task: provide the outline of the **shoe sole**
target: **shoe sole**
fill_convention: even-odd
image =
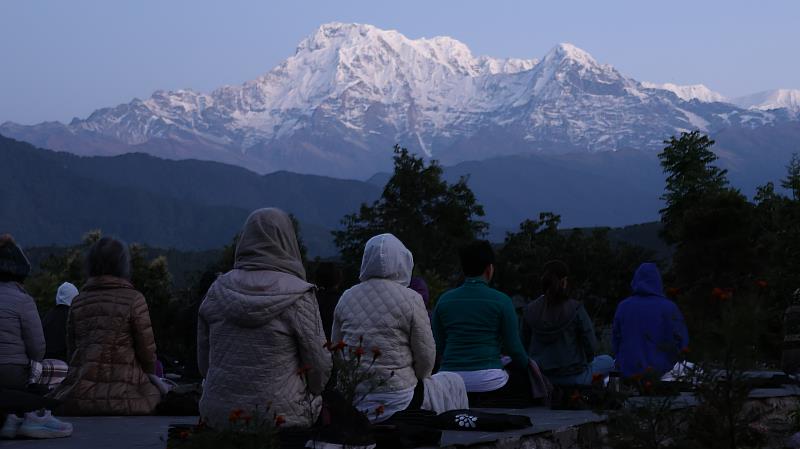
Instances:
[[[44,439],[63,438],[71,436],[72,430],[57,431],[50,429],[26,429],[25,431],[21,430],[17,432],[17,437],[24,437],[36,439]]]

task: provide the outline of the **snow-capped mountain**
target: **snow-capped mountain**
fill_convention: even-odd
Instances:
[[[800,89],[775,89],[733,99],[732,103],[744,108],[764,110],[786,109],[796,114],[800,113]]]
[[[684,85],[678,85],[671,83],[666,83],[660,84],[648,82],[642,82],[642,86],[648,88],[667,90],[673,93],[683,100],[687,101],[696,100],[707,103],[716,102],[730,102],[727,98],[721,94],[710,89],[706,86],[702,84]]]
[[[728,127],[753,128],[790,119],[789,112],[751,110],[718,101],[718,95],[703,87],[656,86],[635,81],[571,44],[559,44],[541,59],[502,59],[473,55],[465,44],[448,37],[412,40],[395,31],[379,29],[369,25],[333,23],[322,26],[298,45],[295,54],[259,78],[237,86],[225,86],[207,94],[188,90],[158,91],[149,98],[98,110],[85,119],[76,119],[67,125],[49,123],[28,127],[8,123],[0,126],[0,133],[42,146],[85,154],[142,151],[169,158],[198,158],[229,162],[264,172],[283,170],[348,177],[366,177],[389,166],[392,145],[398,143],[447,163],[532,152],[603,151],[625,149],[659,150],[664,139],[683,130],[698,129],[709,132]]]

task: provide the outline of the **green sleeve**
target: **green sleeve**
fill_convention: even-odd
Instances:
[[[523,369],[527,369],[529,361],[527,353],[522,344],[518,329],[519,321],[511,299],[506,296],[502,302],[502,319],[501,330],[505,354],[512,358],[512,362],[518,367]]]

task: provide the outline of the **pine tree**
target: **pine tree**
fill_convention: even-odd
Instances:
[[[484,216],[484,210],[467,184],[467,178],[463,177],[451,185],[443,179],[443,168],[435,161],[428,163],[396,144],[394,148],[394,173],[386,185],[380,198],[370,206],[363,204],[358,213],[345,216],[342,222],[345,229],[334,232],[335,241],[344,262],[351,270],[359,266],[365,243],[372,236],[382,233],[393,233],[413,252],[417,272],[435,274],[445,280],[458,271],[458,247],[484,234],[489,226],[477,218]]]
[[[665,208],[660,211],[662,223],[664,224],[663,237],[670,243],[675,243],[681,240],[681,224],[684,214],[696,203],[711,194],[718,193],[728,186],[727,171],[712,165],[718,158],[710,149],[715,142],[696,130],[690,133],[683,132],[679,139],[673,136],[670,140],[663,142],[668,145],[658,156],[664,171],[667,176],[666,181],[665,193],[662,197],[666,204]]]
[[[794,199],[796,200],[800,200],[800,154],[794,153],[787,169],[787,177],[781,181],[781,186],[791,191]]]

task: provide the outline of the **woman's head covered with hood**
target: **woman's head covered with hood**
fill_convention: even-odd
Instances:
[[[370,279],[385,279],[394,281],[406,287],[410,284],[414,264],[412,253],[406,248],[402,242],[393,235],[388,233],[374,236],[366,243],[363,255],[359,279],[364,282]]]
[[[256,271],[260,270],[281,272],[293,275],[305,280],[306,276],[293,223],[288,214],[277,208],[264,208],[252,212],[245,222],[236,248],[234,268],[249,271]]]

